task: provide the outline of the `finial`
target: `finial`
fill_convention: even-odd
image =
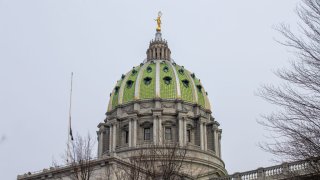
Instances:
[[[157,22],[157,29],[156,27],[157,32],[160,32],[161,30],[161,20],[162,12],[160,11],[159,10],[157,19],[154,20]]]

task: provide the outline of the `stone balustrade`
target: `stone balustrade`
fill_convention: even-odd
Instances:
[[[272,180],[283,179],[287,179],[294,176],[296,177],[299,176],[307,175],[311,172],[308,171],[309,162],[307,161],[299,161],[295,162],[289,163],[284,163],[280,165],[273,166],[264,168],[259,168],[255,170],[251,171],[243,172],[239,173],[235,173],[231,175],[225,176],[223,177],[213,178],[210,180]]]

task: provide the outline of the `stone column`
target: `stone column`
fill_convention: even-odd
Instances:
[[[102,148],[103,144],[102,146],[101,135],[101,130],[99,130],[98,132],[97,130],[98,142],[98,157],[101,157]]]
[[[206,123],[203,123],[203,126],[204,130],[203,128],[204,132],[204,149],[206,152],[207,148],[207,130]]]
[[[162,50],[161,55],[161,59],[164,59],[165,57],[165,55],[164,48],[161,48],[161,52]]]
[[[185,118],[183,118],[183,134],[184,144],[186,147],[187,143],[187,119]]]
[[[200,122],[199,126],[200,124],[200,149],[203,150],[204,150],[204,137],[203,133],[204,135],[203,125],[201,121]]]
[[[157,134],[157,123],[158,125],[157,120],[157,116],[154,116],[153,119],[153,141],[154,145],[156,145],[158,141]]]
[[[162,127],[162,120],[161,116],[158,116],[158,139],[159,145],[162,145],[163,140]]]
[[[113,124],[113,137],[112,142],[113,140],[112,150],[115,151],[116,149],[116,143],[117,137],[115,136],[117,136],[116,132],[117,134],[117,129],[116,124]]]
[[[183,137],[183,123],[184,125],[182,118],[179,118],[179,132],[178,130],[179,134],[179,138],[178,136],[179,140],[179,145],[182,146],[183,146],[183,140],[184,142]]]
[[[112,145],[113,147],[113,126],[111,123],[109,130],[109,152],[111,153],[113,149]]]
[[[132,146],[135,147],[136,147],[137,141],[137,118],[134,118],[133,121],[133,137]]]
[[[218,148],[219,146],[218,151],[219,156],[221,159],[221,137],[222,131],[220,128],[218,131]]]
[[[132,119],[129,119],[128,132],[129,137],[128,138],[128,146],[131,147],[132,147],[132,134],[131,136],[132,132],[132,128],[133,130],[132,125]]]
[[[219,148],[219,140],[218,129],[219,131],[218,126],[218,124],[214,123],[213,126],[213,131],[214,139],[213,137],[214,141],[214,149],[216,156],[220,157]]]

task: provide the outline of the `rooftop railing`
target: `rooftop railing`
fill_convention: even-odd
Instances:
[[[259,168],[255,170],[245,172],[237,173],[223,177],[213,178],[210,180],[267,180],[284,179],[289,178],[295,176],[301,176],[310,174],[310,169],[313,169],[309,166],[310,161],[304,160],[305,161],[300,161],[288,163],[284,163],[280,165],[273,166],[264,168]]]

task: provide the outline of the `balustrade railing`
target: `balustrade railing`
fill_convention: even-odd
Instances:
[[[259,168],[256,170],[239,173],[235,173],[231,175],[225,176],[223,177],[213,178],[210,180],[265,180],[284,179],[289,176],[290,178],[291,176],[290,175],[294,176],[301,175],[306,175],[311,172],[309,170],[308,172],[309,166],[309,161],[296,161],[298,162],[284,163],[280,165],[279,165],[263,168]]]

